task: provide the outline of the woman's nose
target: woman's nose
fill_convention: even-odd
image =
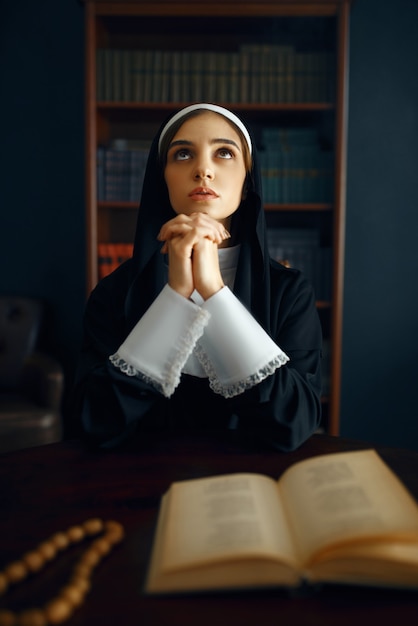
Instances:
[[[195,170],[194,175],[195,180],[200,180],[207,179],[211,180],[214,176],[213,170],[210,166],[210,165],[204,162],[199,162],[201,163],[198,163]]]

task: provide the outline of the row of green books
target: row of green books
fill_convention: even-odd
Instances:
[[[202,101],[258,103],[334,102],[334,56],[326,51],[298,51],[293,46],[277,45],[244,45],[236,52],[152,50],[97,49],[97,101],[136,102],[179,102]]]
[[[275,128],[264,127],[262,133],[260,155],[260,161],[263,184],[263,195],[265,203],[326,203],[332,201],[334,184],[334,155],[331,149],[322,145],[318,132],[315,128]]]

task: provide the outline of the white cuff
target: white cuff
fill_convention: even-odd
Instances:
[[[271,338],[248,311],[228,288],[225,287],[204,303],[202,308],[210,314],[210,319],[203,335],[198,341],[196,348],[198,357],[209,378],[211,387],[215,392],[227,397],[232,397],[259,383],[287,362],[289,358]]]
[[[165,397],[170,397],[179,383],[181,372],[198,339],[202,335],[210,317],[210,313],[179,294],[167,284],[113,356],[110,357],[111,362],[129,376],[139,376],[159,390]]]

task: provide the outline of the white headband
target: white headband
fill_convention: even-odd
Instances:
[[[243,134],[248,146],[250,154],[252,153],[252,145],[250,136],[247,129],[239,118],[229,110],[217,105],[204,103],[191,105],[179,111],[167,122],[160,135],[158,147],[160,151],[163,138],[171,126],[180,119],[189,113],[193,111],[202,109],[211,111],[220,114],[231,121],[240,129]]]

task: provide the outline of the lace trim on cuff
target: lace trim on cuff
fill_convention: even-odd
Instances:
[[[273,359],[263,367],[256,372],[245,379],[229,385],[223,384],[218,378],[211,362],[201,345],[198,343],[196,347],[196,354],[209,379],[210,388],[216,393],[221,395],[226,398],[231,398],[238,395],[260,383],[289,361],[289,357],[282,351]]]
[[[183,336],[179,337],[173,357],[164,364],[161,381],[146,374],[125,360],[117,353],[108,357],[112,364],[128,376],[135,377],[152,386],[166,397],[169,398],[179,384],[182,370],[186,362],[197,343],[198,339],[202,336],[204,329],[207,325],[211,315],[203,309],[200,309],[196,318],[188,328]]]
[[[110,362],[118,369],[128,376],[138,378],[147,384],[151,385],[161,393],[163,393],[163,386],[156,380],[151,378],[140,371],[132,365],[127,362],[116,353],[108,357]]]

